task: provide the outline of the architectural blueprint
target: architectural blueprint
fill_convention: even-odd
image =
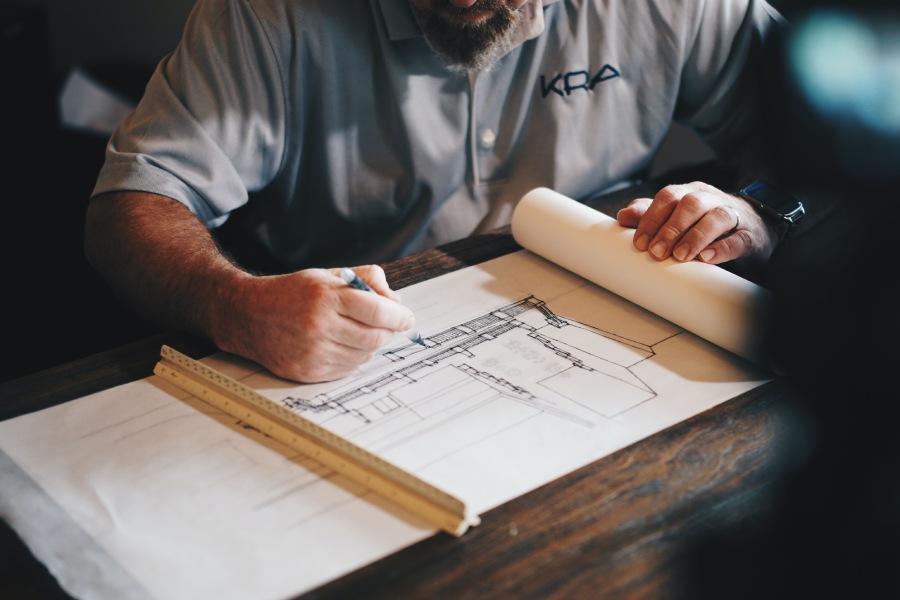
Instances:
[[[402,299],[415,313],[426,347],[414,345],[400,334],[383,352],[347,379],[303,386],[275,377],[249,361],[221,353],[202,360],[214,368],[463,499],[486,521],[492,508],[768,381],[770,373],[527,249],[400,290]],[[283,598],[303,593],[436,533],[380,498],[153,376],[0,424],[0,511],[72,595],[89,598]]]
[[[631,368],[654,355],[652,346],[555,315],[543,300],[529,296],[428,336],[425,348],[411,343],[388,350],[382,356],[393,363],[393,368],[370,379],[356,380],[341,388],[309,398],[288,395],[281,403],[296,412],[322,415],[321,423],[346,437],[365,442],[373,450],[383,452],[438,427],[448,426],[455,420],[497,402],[516,402],[533,411],[591,428],[657,395]],[[460,448],[444,444],[440,450],[449,455]]]

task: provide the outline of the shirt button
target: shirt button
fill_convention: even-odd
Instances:
[[[496,133],[493,129],[485,128],[480,132],[479,139],[480,146],[482,149],[489,150],[493,148],[495,144],[496,140]]]

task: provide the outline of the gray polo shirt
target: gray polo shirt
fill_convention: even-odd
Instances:
[[[117,190],[140,190],[161,194],[186,204],[210,229],[222,224],[240,206],[236,217],[285,264],[293,268],[383,262],[423,248],[508,223],[516,200],[533,187],[547,186],[573,198],[583,198],[639,176],[646,170],[675,117],[695,130],[725,157],[752,125],[755,67],[761,36],[779,17],[771,7],[756,0],[531,0],[517,44],[491,71],[467,76],[451,72],[427,45],[406,0],[199,0],[188,20],[182,41],[159,65],[140,104],[113,135],[93,194]]]

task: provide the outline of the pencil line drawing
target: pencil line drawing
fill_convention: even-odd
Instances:
[[[652,347],[553,313],[544,301],[531,295],[424,338],[426,347],[411,343],[390,349],[382,355],[397,366],[386,372],[310,398],[290,396],[280,400],[285,407],[325,423],[332,430],[381,452],[414,437],[502,400],[516,402],[535,411],[589,428],[623,413],[657,396],[657,392],[633,373],[633,366],[656,355]]]

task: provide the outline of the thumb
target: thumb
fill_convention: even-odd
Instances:
[[[378,294],[398,302],[400,301],[400,296],[390,288],[383,269],[377,265],[365,265],[352,268],[357,274],[361,278]]]
[[[618,224],[624,227],[636,228],[653,200],[649,198],[638,198],[633,200],[624,208],[618,211],[617,216]]]

